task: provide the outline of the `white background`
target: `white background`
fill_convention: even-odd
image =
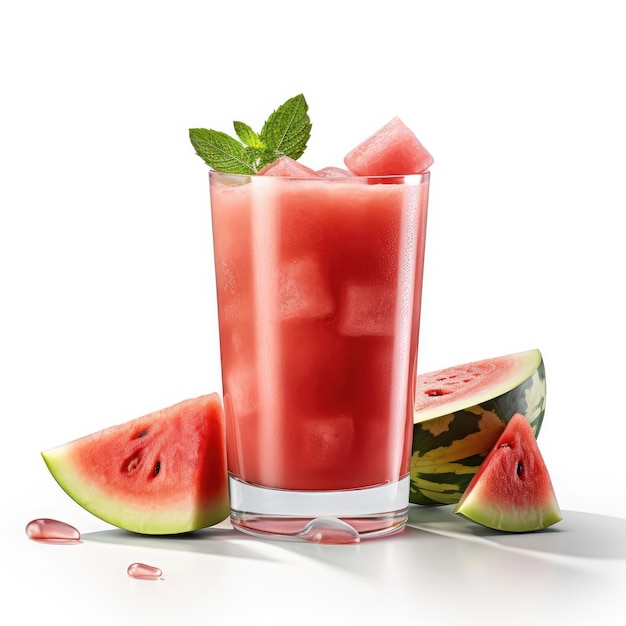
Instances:
[[[259,129],[270,111],[293,95],[305,93],[314,131],[302,161],[311,166],[341,165],[345,152],[397,114],[410,126],[435,157],[432,175],[419,371],[536,348],[545,356],[549,400],[540,442],[562,509],[626,517],[624,490],[624,386],[619,359],[624,353],[624,231],[626,144],[624,77],[626,42],[619,2],[378,1],[252,2],[20,0],[3,2],[0,15],[0,396],[4,434],[0,466],[2,542],[22,541],[25,522],[37,516],[61,517],[87,530],[103,527],[59,491],[38,454],[42,450],[190,397],[220,389],[207,171],[188,141],[188,128],[202,126],[230,132],[235,118]]]

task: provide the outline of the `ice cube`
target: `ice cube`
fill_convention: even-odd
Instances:
[[[375,284],[346,284],[338,308],[338,328],[340,333],[349,336],[383,336],[392,335],[394,330],[395,306],[395,290],[391,287]]]
[[[347,169],[333,166],[328,166],[323,168],[316,171],[316,174],[322,177],[329,178],[338,178],[355,177],[355,174],[348,170]]]
[[[306,467],[319,470],[331,469],[334,464],[339,468],[343,466],[345,459],[350,453],[354,438],[355,431],[354,420],[350,415],[341,414],[333,415],[320,415],[308,417],[303,417],[302,432],[304,439],[302,443],[303,463]]]
[[[252,356],[238,355],[236,359],[232,357],[225,362],[223,368],[223,378],[224,392],[229,395],[231,409],[234,415],[238,417],[252,414],[258,409],[258,385]]]
[[[310,256],[290,260],[284,263],[280,271],[280,281],[278,289],[278,307],[279,317],[284,320],[293,319],[318,319],[330,316],[335,311],[335,304],[331,291],[328,277],[324,272],[318,260]]]

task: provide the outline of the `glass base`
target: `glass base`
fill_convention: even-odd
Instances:
[[[231,476],[229,480],[231,523],[235,529],[255,536],[276,539],[308,539],[302,533],[305,526],[314,519],[331,517],[341,519],[357,531],[360,539],[380,537],[401,531],[407,523],[410,479],[408,475],[397,482],[369,488],[335,491],[291,491],[259,487],[239,480]],[[323,538],[317,542],[326,543]]]

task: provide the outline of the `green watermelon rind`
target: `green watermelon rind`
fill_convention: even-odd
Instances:
[[[546,396],[545,366],[540,350],[531,350],[514,356],[522,365],[521,374],[500,384],[498,389],[506,388],[505,392],[490,398],[485,398],[486,392],[479,392],[481,403],[463,407],[455,400],[451,411],[440,410],[438,415],[425,420],[418,417],[414,425],[412,451],[409,501],[414,504],[429,506],[454,504],[459,501],[472,478],[511,418],[516,413],[521,413],[531,425],[535,436],[539,435],[545,414]],[[491,430],[481,435],[481,422],[484,418]],[[472,449],[462,451],[469,441],[468,436],[472,436]]]
[[[505,509],[494,504],[487,504],[478,500],[466,502],[462,511],[453,511],[471,521],[490,529],[513,533],[528,532],[543,530],[563,520],[560,509],[554,500],[547,501],[541,506],[531,510],[521,507]]]
[[[101,520],[119,528],[140,534],[159,535],[181,534],[217,524],[228,517],[229,509],[227,501],[216,501],[194,509],[191,501],[184,506],[164,509],[160,506],[154,506],[151,510],[145,499],[140,506],[135,506],[133,498],[112,498],[107,490],[97,488],[91,481],[82,479],[81,473],[73,464],[71,458],[71,445],[63,445],[41,453],[44,461],[56,481],[69,497],[86,510]]]

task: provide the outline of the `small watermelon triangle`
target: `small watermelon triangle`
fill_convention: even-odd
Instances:
[[[513,416],[466,489],[455,508],[454,512],[488,528],[510,532],[526,532],[544,529],[560,521],[562,517],[546,465],[540,452],[532,428],[527,420],[519,413]]]

